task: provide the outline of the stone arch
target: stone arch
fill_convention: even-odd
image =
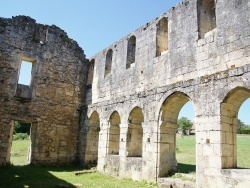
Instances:
[[[178,128],[177,124],[177,120],[179,113],[181,109],[187,102],[191,100],[189,96],[181,92],[175,92],[168,96],[162,104],[161,107],[159,115],[158,126],[159,124],[158,131],[158,163],[157,165],[159,169],[158,174],[159,177],[162,177],[172,173],[176,172],[177,168],[176,153],[176,132]]]
[[[142,112],[142,109],[138,107],[134,107],[132,111],[130,112],[128,120],[127,140],[126,146],[127,148],[127,156],[130,157],[142,157],[142,147],[143,135],[142,122],[144,122],[144,116]]]
[[[104,77],[105,77],[111,73],[112,65],[113,54],[113,50],[111,49],[109,49],[106,54],[105,69]]]
[[[120,131],[120,127],[121,121],[119,113],[116,111],[114,111],[111,115],[109,120],[110,128],[109,126],[108,143],[108,154],[117,155],[119,155]]]
[[[237,166],[237,139],[236,134],[237,136],[238,120],[238,113],[240,108],[244,101],[248,99],[250,96],[250,90],[243,87],[237,87],[233,89],[226,95],[226,96],[220,105],[220,113],[221,119],[220,117],[221,125],[221,135],[222,157],[222,168],[236,168]]]
[[[160,56],[163,52],[168,50],[168,19],[166,17],[162,17],[164,18],[161,18],[157,25],[156,43],[156,56]]]
[[[215,0],[199,0],[197,4],[198,8],[198,24],[199,38],[204,38],[205,33],[206,33],[216,28],[216,4]]]
[[[86,164],[91,163],[97,163],[98,157],[98,149],[99,137],[100,125],[100,121],[99,114],[95,111],[93,111],[89,119],[88,120],[87,129],[86,144],[85,161]]]
[[[136,45],[136,38],[134,35],[130,37],[128,41],[127,50],[127,56],[126,69],[130,68],[131,64],[135,63],[135,59]]]

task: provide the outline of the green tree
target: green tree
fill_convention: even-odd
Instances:
[[[29,123],[23,123],[16,121],[15,120],[14,129],[14,134],[19,133],[28,133],[26,134],[30,135],[30,128],[31,124]]]
[[[191,129],[192,125],[191,121],[187,118],[185,117],[180,117],[182,118],[178,119],[177,123],[180,128],[182,128],[184,134],[186,134],[186,131]]]
[[[246,127],[247,129],[247,125],[245,125],[245,123],[239,119],[238,120],[238,126],[237,133],[239,134],[243,134],[243,133],[245,129]]]

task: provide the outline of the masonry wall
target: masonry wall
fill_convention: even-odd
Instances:
[[[216,17],[210,20],[216,19],[216,27],[206,33],[201,38],[199,25],[201,10],[203,10],[201,1],[193,0],[186,1],[180,3],[159,17],[144,25],[102,51],[91,58],[95,61],[93,82],[92,86],[87,92],[87,98],[86,102],[88,106],[87,118],[83,126],[87,126],[93,112],[98,113],[100,121],[99,145],[98,150],[98,170],[116,176],[132,178],[136,180],[145,180],[159,181],[168,174],[176,170],[175,149],[175,131],[177,127],[177,117],[181,108],[187,101],[191,101],[195,109],[196,139],[196,164],[196,187],[240,187],[249,185],[249,170],[242,171],[236,170],[227,170],[224,164],[230,163],[230,158],[225,155],[230,139],[222,141],[226,132],[221,126],[223,117],[220,106],[231,91],[238,88],[245,88],[249,93],[249,89],[250,37],[250,5],[247,0],[237,1],[216,0],[214,9]],[[130,119],[130,114],[136,106],[141,109],[144,119],[142,123],[143,132],[142,145],[142,157],[131,157],[127,156],[128,129],[131,124]],[[120,134],[119,155],[112,155],[108,154],[110,126],[110,118],[113,112],[118,112],[121,120],[120,127]],[[167,18],[168,24],[168,49],[157,56],[157,27],[161,18]],[[136,40],[135,62],[127,68],[127,47],[129,39],[134,35]],[[104,76],[106,55],[111,48],[113,52],[111,71],[109,75]],[[82,135],[89,132],[83,130]],[[232,126],[229,122],[228,126]]]
[[[38,24],[33,19],[23,16],[18,16],[10,19],[0,18],[0,117],[0,164],[4,165],[10,161],[10,152],[12,141],[13,124],[15,120],[32,123],[31,134],[31,163],[34,164],[52,165],[57,164],[66,164],[74,162],[77,157],[77,150],[80,108],[84,98],[87,70],[87,65],[84,53],[74,40],[69,39],[66,33],[58,27]],[[19,73],[22,59],[32,62],[32,76],[30,85],[24,85],[18,84]]]

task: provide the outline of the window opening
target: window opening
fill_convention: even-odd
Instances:
[[[158,22],[157,27],[156,44],[157,47],[156,52],[156,56],[158,56],[162,55],[162,53],[168,50],[168,19],[165,17],[164,17]]]
[[[105,71],[104,77],[107,78],[105,77],[111,73],[112,63],[113,50],[111,49],[109,49],[106,55],[105,70]]]
[[[32,64],[32,62],[30,62],[22,60],[21,63],[21,67],[20,71],[19,76],[18,84],[29,85],[30,85],[31,81]]]
[[[128,41],[127,52],[127,58],[126,69],[129,69],[134,62],[135,64],[135,60],[136,44],[136,38],[135,36],[131,36]]]
[[[216,5],[214,0],[200,0],[198,4],[199,15],[198,16],[199,24],[198,22],[199,34],[199,38],[204,38],[205,33],[206,33],[216,28]]]
[[[95,60],[93,58],[90,62],[88,73],[87,86],[91,85],[93,81],[94,71]]]

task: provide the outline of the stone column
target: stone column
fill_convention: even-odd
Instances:
[[[101,125],[100,128],[99,136],[98,149],[98,163],[97,167],[98,171],[104,172],[102,171],[104,171],[106,155],[107,155],[108,151],[108,133],[109,122],[107,121],[102,121],[101,119],[100,124]]]
[[[5,165],[10,162],[10,154],[12,143],[13,129],[14,125],[14,121],[10,121],[3,119],[0,122],[1,123],[0,126],[0,166]]]
[[[31,142],[31,146],[29,152],[30,152],[29,155],[29,160],[30,164],[33,164],[36,159],[35,154],[37,153],[38,149],[36,145],[36,141],[37,129],[38,123],[36,122],[37,123],[32,123],[31,127],[30,136]],[[39,153],[38,154],[39,156]]]
[[[158,163],[159,169],[158,173],[159,177],[162,177],[172,173],[176,172],[177,168],[176,151],[176,132],[178,128],[177,124],[169,122],[163,121],[158,122],[160,123],[159,138],[158,136],[159,142],[159,156]]]
[[[215,116],[213,117],[196,117],[194,123],[195,123],[196,131],[196,185],[199,187],[204,187],[204,185],[213,185],[215,188],[216,186],[215,184],[216,178],[220,176],[220,170],[222,166],[221,157],[222,159],[221,152],[221,135],[220,120],[220,116]],[[210,181],[212,180],[213,182]]]
[[[157,165],[156,167],[157,161],[157,145],[158,147],[157,140],[157,132],[158,122],[156,121],[149,121],[151,122],[146,122],[142,123],[143,131],[143,149],[142,153],[143,153],[142,157],[143,162],[142,163],[142,179],[146,179],[149,181],[155,181],[156,179],[157,173],[156,175],[157,169]]]
[[[125,168],[126,163],[127,151],[126,147],[127,137],[128,125],[127,123],[123,123],[121,124],[120,125],[120,146],[119,150],[120,162],[120,176],[122,177],[130,177],[128,176],[127,176],[126,171],[126,166]]]

